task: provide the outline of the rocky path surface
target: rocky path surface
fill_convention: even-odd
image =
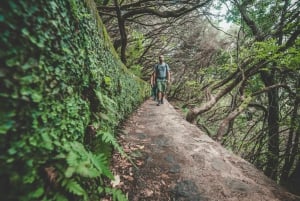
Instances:
[[[130,201],[140,201],[144,200],[155,201],[166,201],[170,200],[179,201],[300,201],[300,198],[293,195],[287,192],[265,176],[252,165],[239,157],[228,151],[219,144],[211,139],[195,126],[187,122],[166,100],[162,106],[157,106],[153,100],[149,99],[143,103],[139,109],[126,121],[120,129],[119,136],[119,140],[125,151],[133,159],[134,165],[125,158],[116,153],[113,156],[111,165],[116,176],[116,181],[112,185],[121,189],[127,194]]]

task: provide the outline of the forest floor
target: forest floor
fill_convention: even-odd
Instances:
[[[300,201],[299,197],[289,193],[268,178],[260,171],[246,161],[222,147],[219,143],[215,142],[194,125],[188,123],[180,113],[170,104],[166,100],[163,105],[157,106],[153,100],[147,99],[140,107],[140,108],[125,121],[120,128],[118,138],[125,151],[131,158],[132,162],[118,153],[114,153],[111,162],[111,167],[116,178],[112,185],[117,188],[121,189],[128,197],[128,201]]]

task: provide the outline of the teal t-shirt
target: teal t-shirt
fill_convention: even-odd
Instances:
[[[165,79],[167,77],[167,73],[170,69],[169,70],[169,65],[165,63],[160,64],[160,63],[156,65],[155,68],[157,78],[161,79]]]

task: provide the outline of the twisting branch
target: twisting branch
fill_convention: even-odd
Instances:
[[[253,93],[247,98],[244,98],[242,95],[241,98],[242,102],[238,105],[240,106],[238,107],[229,114],[221,123],[218,130],[216,135],[216,139],[217,141],[221,141],[225,133],[228,132],[230,122],[234,121],[234,119],[246,109],[249,105],[252,99],[252,97],[256,96],[262,93],[264,93],[273,89],[276,88],[282,87],[286,89],[293,95],[295,95],[287,85],[283,84],[277,84],[270,86],[266,87],[263,89]]]
[[[126,49],[128,41],[127,40],[127,35],[125,26],[127,21],[130,21],[136,23],[137,19],[141,19],[147,15],[152,16],[156,16],[162,18],[177,18],[185,15],[193,11],[205,6],[209,4],[213,0],[182,1],[176,5],[171,1],[159,1],[159,2],[152,0],[143,0],[133,1],[133,3],[127,3],[126,1],[123,6],[124,1],[119,2],[118,0],[114,0],[114,5],[108,5],[107,3],[102,5],[98,5],[99,13],[102,15],[106,15],[112,17],[116,16],[117,17],[120,35],[121,53],[121,58],[122,62],[126,64]],[[114,11],[116,15],[112,14]]]

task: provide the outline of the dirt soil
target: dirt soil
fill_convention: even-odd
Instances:
[[[166,101],[163,105],[157,106],[153,100],[149,99],[143,103],[139,109],[124,123],[119,132],[118,138],[125,151],[131,158],[133,163],[118,153],[114,153],[111,164],[116,179],[112,185],[117,188],[121,189],[128,197],[128,201],[221,201],[300,201],[299,197],[289,193],[268,178],[260,171],[248,162],[228,151],[219,144],[210,138],[194,125],[188,123],[180,113],[174,109],[174,107]]]

